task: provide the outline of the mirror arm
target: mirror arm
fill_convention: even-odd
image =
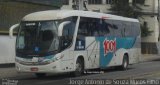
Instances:
[[[63,22],[59,25],[58,30],[58,36],[62,36],[63,27],[68,24],[72,22],[70,21],[67,21]]]
[[[19,24],[16,24],[12,26],[9,28],[9,34],[10,38],[13,38],[13,31],[17,26],[18,28]]]

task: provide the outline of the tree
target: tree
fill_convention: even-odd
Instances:
[[[112,12],[114,14],[126,17],[133,18],[139,18],[144,14],[140,11],[142,11],[142,8],[138,5],[141,5],[145,3],[145,0],[133,0],[132,4],[129,3],[129,0],[113,0],[112,4],[111,5],[111,9],[110,9]],[[144,25],[145,24],[141,25],[141,33],[142,37],[145,37],[150,35],[153,31],[149,31],[149,30],[148,26],[144,26]]]
[[[121,16],[130,17],[135,17],[134,14],[134,10],[129,4],[129,0],[113,0],[111,7],[111,9],[109,10],[113,11],[113,13]]]
[[[145,37],[151,35],[151,33],[154,31],[150,31],[148,27],[149,26],[141,25],[141,37]]]

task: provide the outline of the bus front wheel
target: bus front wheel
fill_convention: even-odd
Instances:
[[[124,55],[121,67],[122,70],[127,70],[129,64],[129,60],[127,55]]]
[[[74,76],[79,76],[83,74],[84,68],[84,64],[82,59],[78,59],[76,62],[76,69],[74,73]]]

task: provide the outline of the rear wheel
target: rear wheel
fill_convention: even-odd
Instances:
[[[74,76],[79,76],[83,74],[84,68],[84,64],[82,60],[80,59],[79,58],[76,62],[76,69],[74,73]]]
[[[44,73],[35,73],[36,77],[41,78],[46,76],[46,74]]]
[[[123,60],[121,67],[122,70],[127,70],[129,64],[129,60],[127,55],[124,55]]]

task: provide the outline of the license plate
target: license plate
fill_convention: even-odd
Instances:
[[[36,72],[38,71],[38,68],[34,67],[35,68],[31,68],[30,70]]]

